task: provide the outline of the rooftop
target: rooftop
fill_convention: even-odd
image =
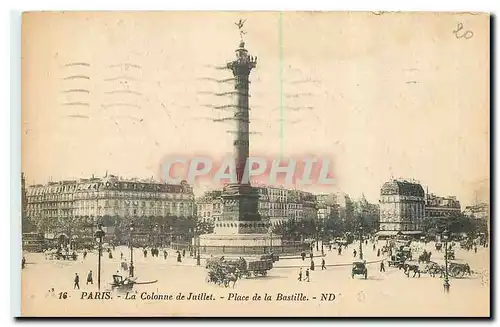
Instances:
[[[415,182],[412,182],[404,180],[392,180],[383,184],[381,191],[381,195],[398,195],[413,196],[424,197],[425,193],[423,187],[419,184]]]

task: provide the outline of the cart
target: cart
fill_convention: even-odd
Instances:
[[[459,277],[464,277],[465,275],[466,274],[471,275],[471,270],[469,264],[465,262],[450,262],[448,265],[448,272],[450,276],[455,278],[461,276]]]
[[[445,256],[447,255],[447,259],[450,260],[454,260],[455,258],[455,254],[454,250],[447,250]]]
[[[366,261],[354,261],[353,264],[351,273],[351,277],[354,278],[355,275],[363,275],[365,280],[366,278],[367,280],[367,272]]]

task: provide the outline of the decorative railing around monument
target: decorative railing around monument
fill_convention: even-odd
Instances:
[[[299,254],[303,251],[308,251],[310,247],[305,243],[297,243],[293,244],[287,244],[276,246],[203,246],[199,246],[200,254],[221,254],[254,255],[258,255],[267,254],[272,252],[278,255],[295,255]],[[172,243],[171,248],[175,250],[182,250],[191,251],[192,245],[188,243]]]

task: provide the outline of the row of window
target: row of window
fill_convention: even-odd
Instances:
[[[184,206],[189,208],[194,207],[194,203],[186,202],[154,202],[134,201],[124,200],[126,201],[114,200],[106,200],[98,203],[99,206],[110,207],[118,207],[122,206],[139,207],[161,208],[168,207],[172,208],[177,207],[183,208]],[[76,201],[75,208],[87,207],[95,207],[97,202]]]
[[[84,199],[107,198],[131,198],[146,199],[144,198],[153,199],[188,199],[192,200],[194,199],[193,195],[177,193],[149,193],[127,192],[105,191],[107,192],[83,192],[79,193],[57,194],[49,194],[41,195],[27,196],[29,202],[56,201],[70,201],[76,199]]]
[[[269,225],[268,224],[260,223],[240,223],[242,224],[236,223],[216,223],[215,225],[216,227],[231,228],[241,227],[244,228],[262,228],[269,227]]]

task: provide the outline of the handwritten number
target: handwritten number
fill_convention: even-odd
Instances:
[[[474,34],[472,31],[468,30],[464,32],[461,30],[463,30],[463,23],[458,23],[457,25],[457,29],[453,30],[453,34],[455,34],[456,38],[459,39],[463,38],[468,39],[472,38]],[[458,32],[462,31],[461,33]]]

